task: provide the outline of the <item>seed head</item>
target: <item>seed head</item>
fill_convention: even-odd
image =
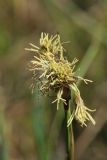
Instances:
[[[78,61],[76,58],[71,62],[68,61],[64,56],[64,54],[65,50],[63,46],[59,35],[57,34],[54,36],[49,36],[49,34],[45,33],[41,33],[40,42],[40,43],[39,47],[31,43],[30,44],[31,48],[26,48],[26,50],[31,51],[33,51],[35,54],[33,58],[30,62],[30,66],[29,70],[33,72],[33,73],[36,78],[36,82],[41,84],[40,90],[45,94],[52,90],[57,93],[57,98],[51,103],[57,102],[57,110],[59,107],[60,102],[62,102],[66,104],[66,99],[67,99],[64,92],[65,92],[65,88],[69,90],[73,90],[74,92],[74,97],[76,105],[76,109],[73,110],[69,120],[68,121],[68,126],[69,126],[74,118],[78,121],[79,121],[82,126],[85,125],[86,127],[86,121],[90,121],[94,124],[96,123],[89,113],[91,111],[95,111],[89,109],[85,106],[83,101],[80,95],[80,92],[76,84],[79,79],[84,81],[86,84],[93,81],[91,81],[75,75],[75,66]]]

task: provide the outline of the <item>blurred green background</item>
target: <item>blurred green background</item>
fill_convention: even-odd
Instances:
[[[65,47],[67,51],[67,57],[71,62],[75,57],[80,60],[77,67],[77,71],[79,75],[93,80],[93,83],[88,85],[80,84],[81,94],[87,106],[98,109],[94,115],[97,124],[94,128],[90,123],[87,128],[81,128],[78,123],[74,122],[75,150],[75,160],[107,160],[107,52],[107,0],[39,0],[0,0],[0,160],[65,160],[65,147],[63,121],[64,119],[63,107],[61,107],[59,111],[56,111],[56,105],[51,103],[55,96],[44,96],[40,93],[38,85],[33,95],[32,96],[30,87],[32,74],[27,70],[27,65],[33,55],[25,51],[24,48],[28,46],[29,41],[37,45],[41,32],[47,32],[51,34],[59,33],[61,35],[62,41],[70,41]]]

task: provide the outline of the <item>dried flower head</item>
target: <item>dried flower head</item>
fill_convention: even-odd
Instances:
[[[91,81],[78,76],[77,77],[74,71],[75,67],[75,66],[78,61],[79,60],[75,59],[70,63],[64,56],[65,49],[64,48],[60,39],[60,37],[57,33],[55,36],[49,36],[49,34],[43,33],[41,33],[40,44],[40,46],[38,47],[31,43],[30,44],[31,48],[26,48],[26,50],[31,51],[33,51],[35,54],[33,58],[30,63],[31,64],[30,71],[33,71],[34,76],[36,77],[36,81],[40,83],[41,85],[40,90],[45,93],[47,93],[51,90],[54,90],[57,94],[57,98],[51,103],[57,102],[57,110],[59,107],[60,102],[62,102],[66,104],[66,101],[68,97],[66,97],[65,90],[69,91],[72,90],[74,91],[75,102],[76,104],[76,109],[73,110],[69,120],[68,121],[68,126],[69,126],[74,118],[82,124],[80,125],[85,125],[86,127],[86,122],[89,121],[90,121],[94,124],[96,123],[89,113],[91,111],[93,112],[95,110],[91,110],[89,109],[85,106],[83,101],[80,95],[80,92],[76,84],[79,79],[84,81],[87,85],[88,82],[93,82]],[[69,98],[71,97],[70,95]]]

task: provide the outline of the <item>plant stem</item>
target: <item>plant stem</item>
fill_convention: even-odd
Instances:
[[[65,110],[65,122],[66,136],[66,151],[67,157],[66,155],[66,160],[71,160],[71,149],[70,136],[70,127],[67,127],[68,115],[68,110]]]
[[[70,115],[72,114],[70,114],[71,110],[70,112],[69,100],[66,99],[66,104],[64,104],[65,116],[65,123],[66,137],[66,151],[67,157],[66,155],[66,160],[74,160],[74,140],[73,129],[73,125],[71,122],[71,126],[67,127],[67,123]]]
[[[66,151],[67,157],[66,155],[66,160],[72,160],[70,159],[74,160],[74,140],[73,131],[73,127],[71,123],[71,126],[67,127],[67,123],[69,118],[70,113],[69,100],[66,100],[66,104],[64,104],[65,116],[65,123],[66,137]]]
[[[71,160],[74,160],[74,136],[73,127],[73,123],[71,123],[71,147],[72,145],[71,154]]]

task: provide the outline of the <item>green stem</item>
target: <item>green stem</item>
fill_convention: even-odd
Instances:
[[[71,153],[71,159],[74,160],[74,135],[73,128],[73,124],[71,122],[71,144],[72,148]]]
[[[69,102],[70,101],[66,100],[66,104],[64,104],[65,114],[65,123],[66,137],[66,151],[67,157],[66,155],[66,160],[74,160],[74,140],[73,131],[73,127],[71,123],[71,126],[67,127],[67,123],[70,115],[70,111]]]
[[[70,114],[68,112],[70,111],[66,110],[65,111],[65,122],[66,136],[66,151],[67,157],[66,155],[66,160],[71,160],[71,141],[70,138],[71,140],[70,133],[70,128],[72,127],[67,127],[68,115]]]

